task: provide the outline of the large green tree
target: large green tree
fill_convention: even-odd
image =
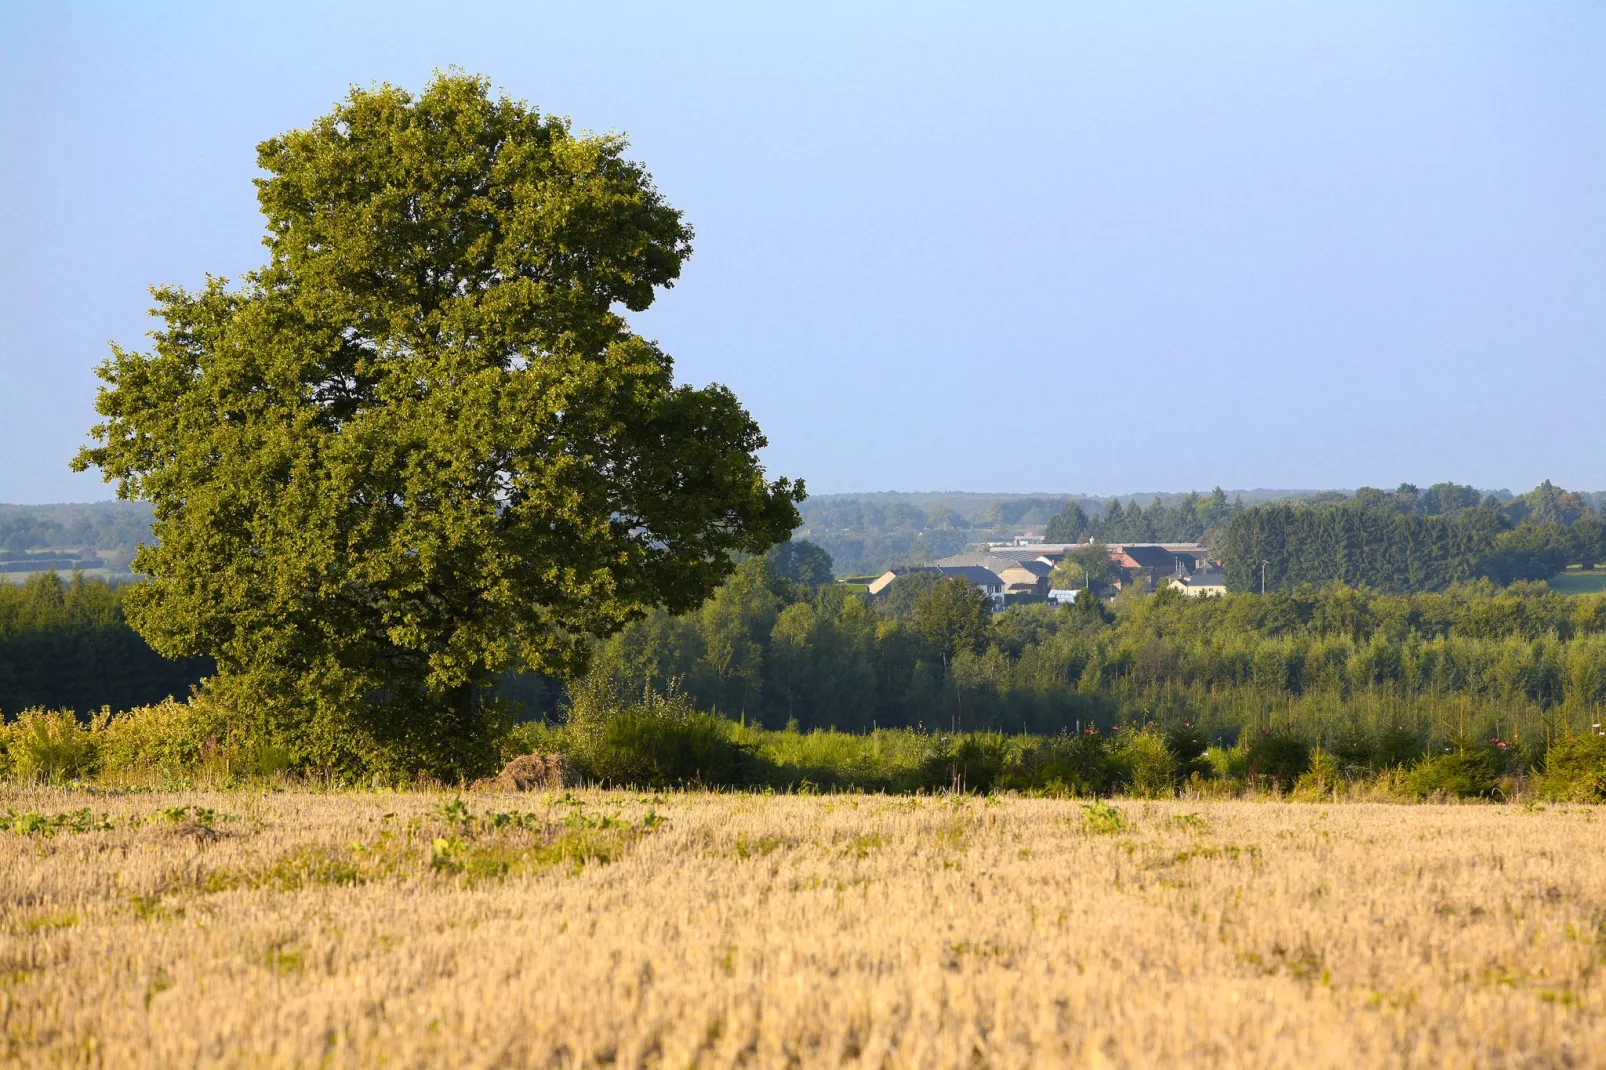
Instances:
[[[583,661],[588,637],[607,635],[655,605],[680,613],[704,601],[731,570],[733,553],[762,553],[797,525],[802,483],[767,479],[755,455],[766,440],[727,388],[676,386],[670,357],[628,328],[623,311],[641,311],[678,276],[693,234],[616,136],[576,136],[565,121],[490,92],[486,80],[448,72],[416,96],[390,86],[355,91],[315,124],[260,144],[258,191],[270,261],[234,286],[214,277],[199,291],[158,287],[153,351],[115,350],[100,368],[99,423],[74,467],[98,466],[123,497],[153,502],[156,538],[133,563],[151,579],[127,598],[130,621],[163,655],[214,655],[219,686],[311,765],[462,771],[485,760],[493,715],[476,697],[494,672],[510,669],[569,674]]]

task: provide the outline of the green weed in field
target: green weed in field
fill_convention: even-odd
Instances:
[[[1129,827],[1123,812],[1117,807],[1105,801],[1098,801],[1083,805],[1084,824],[1088,831],[1097,834],[1113,834],[1123,832]]]

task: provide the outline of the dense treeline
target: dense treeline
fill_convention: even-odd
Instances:
[[[1437,593],[1392,595],[1342,587],[1192,601],[1168,590],[1147,596],[1135,587],[1118,598],[1113,612],[1091,599],[1083,607],[1018,606],[991,617],[963,584],[939,583],[920,573],[898,581],[878,604],[831,586],[811,590],[779,576],[765,561],[752,560],[695,615],[652,614],[600,647],[593,674],[626,693],[680,684],[697,706],[756,724],[856,731],[899,726],[1047,733],[1152,720],[1201,723],[1228,739],[1246,726],[1298,721],[1317,739],[1393,719],[1440,733],[1451,719],[1543,732],[1565,723],[1584,724],[1606,697],[1606,597],[1564,597],[1537,583],[1500,588],[1484,579]]]
[[[152,510],[146,502],[113,502],[27,506],[0,503],[0,551],[21,551],[37,549],[93,549],[132,552],[136,544],[151,537]]]
[[[1543,768],[1555,740],[1588,738],[1606,700],[1606,596],[1567,597],[1538,584],[1463,583],[1442,592],[1397,595],[1337,586],[1199,600],[1129,587],[1110,608],[1092,598],[1070,607],[1018,606],[995,616],[967,584],[912,573],[875,601],[826,582],[830,567],[818,549],[797,542],[745,562],[709,603],[685,616],[652,613],[596,648],[591,674],[567,695],[553,682],[526,677],[501,690],[549,717],[508,745],[560,746],[605,779],[754,783],[926,787],[943,785],[958,761],[968,786],[1066,787],[1079,792],[1140,790],[1145,762],[1162,766],[1161,791],[1201,768],[1207,777],[1252,784],[1257,770],[1304,770],[1328,752],[1350,767],[1384,770],[1439,754],[1450,766],[1478,762],[1484,786],[1501,767]],[[12,715],[31,705],[73,709],[124,708],[186,691],[208,666],[159,660],[122,622],[118,590],[97,582],[41,576],[22,587],[0,587],[0,707]],[[242,731],[219,707],[162,706],[106,745],[131,769],[174,747],[190,757]],[[643,693],[671,696],[664,710],[588,733],[573,709]],[[232,768],[282,768],[286,758],[266,743],[242,738]],[[959,743],[975,732],[1033,733],[1043,744]],[[890,747],[904,756],[878,772],[857,768]],[[787,728],[862,733],[857,737],[787,735]],[[747,745],[760,747],[763,770],[742,765]],[[1211,745],[1224,747],[1212,773],[1200,756]],[[1425,778],[1417,794],[1439,790]]]
[[[1454,584],[1485,577],[1499,584],[1546,579],[1574,563],[1589,568],[1606,556],[1606,526],[1584,497],[1559,490],[1547,481],[1530,493],[1505,504],[1491,497],[1480,501],[1471,487],[1439,485],[1422,494],[1406,485],[1392,495],[1358,493],[1353,499],[1258,505],[1232,517],[1221,546],[1226,581],[1231,591],[1288,590],[1301,585],[1339,583],[1393,592],[1444,590]]]
[[[1204,540],[1207,532],[1220,530],[1245,509],[1240,498],[1229,502],[1225,492],[1218,485],[1208,497],[1190,492],[1174,505],[1167,505],[1163,498],[1156,497],[1146,510],[1134,499],[1124,506],[1117,498],[1099,513],[1080,502],[1071,502],[1049,522],[1044,533],[1046,541],[1056,543],[1092,541],[1107,543],[1151,542],[1192,542]]]
[[[1047,525],[1044,538],[1049,542],[1093,541],[1107,543],[1204,541],[1213,545],[1220,541],[1230,523],[1248,508],[1241,493],[1230,497],[1219,485],[1207,496],[1192,492],[1182,495],[1155,495],[1145,509],[1134,496],[1125,505],[1118,499],[1102,504],[1086,499],[1069,502]],[[1353,508],[1430,515],[1447,514],[1482,503],[1483,499],[1474,487],[1442,482],[1422,491],[1407,483],[1392,494],[1373,488],[1362,487],[1352,497],[1336,491],[1279,495],[1274,492],[1257,492],[1248,505],[1282,506],[1294,501],[1312,504],[1349,503]],[[1509,494],[1492,499],[1496,508],[1511,500]]]
[[[0,712],[14,714],[36,705],[85,712],[108,706],[120,710],[151,703],[170,695],[183,696],[210,670],[210,659],[201,658],[170,661],[157,655],[125,621],[122,606],[122,588],[77,576],[66,582],[54,572],[34,574],[22,586],[0,583]]]

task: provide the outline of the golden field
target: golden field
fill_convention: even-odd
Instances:
[[[1578,1066],[1606,1064],[1606,1002],[1597,973],[1606,962],[1606,847],[1598,809],[1119,800],[1113,810],[1074,801],[1018,798],[575,793],[494,795],[282,792],[105,793],[12,788],[0,803],[0,1005],[5,1060],[27,1065],[164,1066],[1207,1066]]]

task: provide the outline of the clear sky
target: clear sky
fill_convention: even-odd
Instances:
[[[771,473],[804,477],[815,492],[885,489],[1109,492],[1223,486],[1341,487],[1452,480],[1524,490],[1546,477],[1573,489],[1606,488],[1606,12],[1600,2],[919,4],[391,3],[162,4],[3,4],[0,25],[0,502],[104,499],[110,489],[65,467],[93,419],[94,368],[110,340],[141,343],[150,283],[199,284],[207,273],[235,276],[263,260],[252,179],[256,142],[320,116],[350,85],[386,81],[418,89],[434,68],[457,64],[586,129],[621,131],[698,233],[683,280],[635,323],[674,354],[683,380],[729,383],[766,428]]]

